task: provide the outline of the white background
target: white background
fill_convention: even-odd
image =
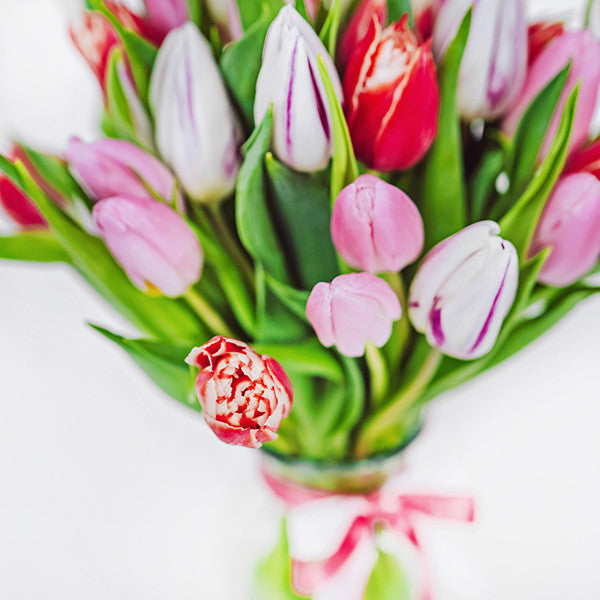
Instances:
[[[256,452],[224,446],[212,436],[199,417],[158,393],[120,351],[86,327],[86,320],[127,332],[126,324],[68,269],[2,262],[0,266],[0,598],[14,600],[192,599],[245,600],[253,562],[269,543],[276,521],[274,507],[256,474]],[[461,526],[429,521],[422,528],[437,570],[438,600],[500,599],[555,600],[600,598],[600,435],[600,297],[584,303],[538,343],[483,378],[441,398],[430,409],[425,430],[409,452],[408,463],[415,490],[473,493],[479,503],[477,525]],[[101,103],[93,78],[70,47],[64,28],[77,9],[76,0],[0,0],[0,142],[13,136],[57,152],[71,133],[92,136]],[[533,3],[555,15],[581,3],[556,1]]]

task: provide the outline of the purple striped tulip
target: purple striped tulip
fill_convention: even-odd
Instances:
[[[155,117],[157,146],[162,156],[173,169],[192,199],[202,202],[212,202],[221,200],[233,191],[240,163],[239,146],[239,130],[233,110],[210,46],[193,23],[189,22],[170,32],[160,49],[153,70],[150,86],[150,101]]]
[[[438,62],[452,41],[469,7],[473,6],[473,11],[470,32],[460,68],[457,96],[458,110],[462,117],[468,120],[479,118],[491,120],[503,115],[516,99],[525,81],[527,66],[527,28],[524,0],[445,0],[435,21],[433,33],[433,52]]]
[[[578,147],[588,136],[591,122],[594,114],[600,81],[600,43],[591,31],[587,30],[567,31],[553,41],[540,52],[531,66],[522,92],[517,101],[505,118],[502,128],[506,134],[513,135],[523,114],[534,98],[570,61],[571,65],[567,81],[551,122],[542,147],[542,156],[546,155],[555,137],[567,97],[577,83],[581,81],[573,127],[569,143],[570,150]]]
[[[164,203],[148,198],[118,196],[99,201],[93,209],[93,217],[100,234],[114,258],[123,268],[134,285],[146,292],[151,293],[157,290],[167,296],[176,297],[185,293],[200,277],[203,258],[202,251],[197,237],[181,216]]]
[[[176,178],[167,167],[155,157],[129,142],[115,139],[103,139],[87,144],[74,136],[69,141],[63,153],[78,181],[93,199],[101,200],[119,195],[144,198],[152,196],[146,185],[157,195],[169,203],[172,199],[176,188]],[[179,204],[183,201],[179,192],[176,197]]]
[[[365,272],[340,275],[330,283],[321,282],[314,287],[307,302],[306,316],[313,327],[320,342],[327,347],[335,345],[341,354],[350,357],[362,356],[365,351],[365,344],[370,341],[380,348],[386,343],[392,333],[392,323],[401,317],[401,307],[397,296],[385,281],[374,275]]]
[[[422,218],[416,206],[406,194],[396,187],[372,175],[365,174],[341,191],[334,205],[331,223],[331,235],[336,250],[347,264],[355,268],[373,273],[397,272],[416,260],[423,249],[424,233]]]
[[[326,167],[332,154],[332,124],[326,94],[317,63],[317,55],[322,56],[340,101],[344,98],[341,86],[333,61],[314,30],[291,5],[284,6],[269,28],[263,52],[263,61],[257,82],[254,109],[255,122],[260,123],[272,102],[274,115],[273,140],[275,153],[287,165],[299,171],[312,172]]]
[[[420,266],[411,286],[409,298],[409,316],[416,329],[425,334],[429,343],[445,354],[462,359],[475,359],[488,353],[494,345],[505,317],[513,304],[518,284],[518,258],[514,245],[498,236],[500,229],[494,221],[483,221],[469,226],[435,246],[426,256]]]
[[[591,270],[600,257],[600,182],[593,174],[581,172],[564,176],[559,182],[546,206],[535,233],[530,253],[534,255],[546,247],[552,248],[551,254],[546,261],[539,277],[539,281],[552,286],[563,287],[574,283]]]

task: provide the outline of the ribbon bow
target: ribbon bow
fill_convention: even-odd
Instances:
[[[381,490],[369,495],[339,495],[300,486],[264,472],[264,476],[270,488],[288,507],[287,528],[292,567],[292,581],[295,591],[314,600],[362,600],[367,584],[378,555],[375,536],[378,527],[392,531],[408,540],[417,552],[424,566],[426,562],[414,523],[422,515],[471,523],[474,518],[474,503],[473,498],[400,493],[391,489],[393,485],[387,484]],[[420,600],[431,600],[432,596],[429,575],[425,572],[419,596]]]

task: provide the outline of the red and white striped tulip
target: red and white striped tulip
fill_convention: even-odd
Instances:
[[[327,347],[336,346],[340,353],[349,357],[363,356],[368,340],[380,348],[386,343],[391,335],[393,322],[401,318],[401,306],[397,296],[384,280],[370,273],[363,272],[340,275],[330,283],[320,282],[313,289],[307,302],[306,315],[321,343]]]
[[[524,87],[517,101],[503,121],[503,130],[508,135],[513,135],[523,114],[531,102],[544,87],[570,62],[571,64],[568,78],[551,122],[542,147],[542,156],[546,155],[555,137],[567,97],[577,83],[581,81],[573,127],[569,143],[570,151],[578,147],[588,137],[591,122],[594,114],[600,83],[600,42],[591,31],[587,30],[568,31],[556,38],[540,52],[529,69]]]
[[[414,202],[400,189],[372,175],[364,174],[351,184],[342,190],[335,202],[332,214],[331,227],[332,240],[337,251],[346,263],[352,267],[372,273],[397,272],[416,260],[423,249],[424,237],[424,230],[422,218]]]
[[[471,225],[438,244],[426,255],[417,272],[411,286],[409,298],[409,316],[416,329],[425,334],[429,343],[443,353],[461,359],[475,359],[488,353],[494,345],[505,317],[513,304],[518,284],[518,256],[513,245],[499,236],[500,228],[494,221],[483,221]]]
[[[202,346],[194,348],[186,359],[187,364],[200,369],[195,382],[195,389],[205,421],[222,442],[253,448],[261,447],[262,443],[274,440],[282,420],[288,416],[292,408],[293,394],[291,383],[287,375],[279,363],[269,356],[258,354],[244,342],[220,336],[216,336]]]
[[[545,208],[535,233],[530,252],[533,255],[548,247],[552,249],[539,275],[539,280],[547,285],[562,287],[572,284],[588,273],[596,264],[600,256],[600,181],[593,174],[586,172],[567,174],[558,183]]]
[[[468,120],[479,118],[490,120],[497,118],[505,113],[516,99],[524,84],[527,67],[527,27],[524,0],[445,0],[436,19],[433,34],[433,51],[438,62],[454,38],[468,9],[473,6],[472,20],[468,40],[461,63],[457,93],[457,106],[462,117]]]
[[[383,171],[405,169],[414,165],[423,157],[436,136],[438,125],[439,92],[435,68],[429,42],[419,45],[417,38],[408,26],[405,16],[397,23],[383,29],[376,19],[372,19],[367,34],[356,47],[350,58],[344,77],[345,111],[352,140],[357,157],[369,167]]]
[[[226,90],[210,46],[194,23],[189,22],[170,32],[158,52],[150,83],[150,101],[155,117],[157,146],[162,156],[171,167],[192,199],[202,202],[213,202],[221,200],[233,190],[240,163],[238,125]]]
[[[275,153],[286,164],[296,170],[308,172],[319,170],[327,166],[332,153],[332,123],[325,90],[319,71],[317,60],[319,54],[323,57],[333,84],[341,101],[342,91],[336,69],[325,48],[314,30],[291,5],[285,5],[269,27],[264,47],[262,64],[257,82],[254,109],[255,122],[260,123],[272,103],[273,109],[273,141]]]
[[[179,214],[162,202],[150,198],[119,196],[98,201],[93,210],[93,218],[100,234],[114,258],[123,268],[134,285],[146,292],[153,293],[156,289],[166,296],[175,297],[183,295],[200,277],[203,258],[202,250],[195,234]]]

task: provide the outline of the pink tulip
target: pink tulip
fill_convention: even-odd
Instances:
[[[499,236],[500,228],[494,221],[483,221],[469,226],[438,244],[424,258],[412,282],[409,298],[409,316],[416,329],[425,334],[429,343],[447,355],[463,359],[474,359],[482,356],[493,348],[504,319],[514,302],[518,281],[518,257],[513,245]]]
[[[516,103],[508,113],[503,123],[503,131],[510,136],[514,133],[523,114],[536,95],[571,61],[571,65],[567,82],[551,122],[542,147],[542,156],[546,155],[555,137],[562,112],[568,95],[579,80],[581,85],[578,97],[574,123],[569,144],[570,149],[576,148],[587,138],[596,103],[600,81],[600,42],[589,29],[574,31],[568,31],[558,37],[541,51],[529,69],[524,87]]]
[[[306,308],[306,316],[313,327],[320,342],[327,347],[335,345],[341,354],[351,357],[363,356],[366,344],[369,340],[379,347],[386,343],[392,333],[392,323],[401,317],[401,307],[397,296],[386,282],[378,277],[369,273],[364,272],[341,275],[337,277],[330,283],[321,282],[314,287],[309,297]]]
[[[334,205],[331,224],[331,235],[337,251],[347,264],[355,268],[373,273],[390,272],[397,272],[417,259],[422,250],[424,241],[424,231],[421,216],[416,206],[408,196],[399,189],[372,175],[366,174],[342,190]]]
[[[144,11],[140,13],[130,10],[122,1],[114,0],[105,0],[105,5],[121,22],[126,27],[134,31],[156,45],[160,45],[169,32],[185,23],[189,18],[189,9],[188,0],[144,0]]]
[[[540,274],[539,280],[546,284],[559,287],[567,286],[575,282],[587,273],[598,261],[600,254],[600,182],[593,174],[582,172],[564,176],[559,182],[546,206],[535,233],[530,253],[533,255],[547,247],[553,248]]]
[[[142,180],[159,196],[169,203],[172,199],[176,183],[175,177],[165,165],[153,156],[131,143],[123,140],[107,139],[86,143],[73,136],[69,141],[64,154],[78,180],[94,200],[101,200],[116,196],[123,196],[145,198],[152,196]],[[181,196],[178,192],[178,198],[181,202]]]
[[[93,209],[93,217],[101,235],[114,258],[123,268],[133,283],[143,291],[151,292],[156,288],[166,296],[176,297],[185,293],[189,287],[199,279],[203,257],[201,248],[197,238],[192,230],[176,212],[163,203],[149,198],[119,196],[99,201]]]
[[[187,364],[200,369],[195,382],[195,389],[205,421],[222,442],[253,448],[259,448],[262,443],[274,440],[282,420],[288,416],[292,408],[293,394],[291,383],[287,375],[279,363],[269,356],[257,354],[250,346],[238,340],[217,336],[202,346],[194,348],[186,359]]]

